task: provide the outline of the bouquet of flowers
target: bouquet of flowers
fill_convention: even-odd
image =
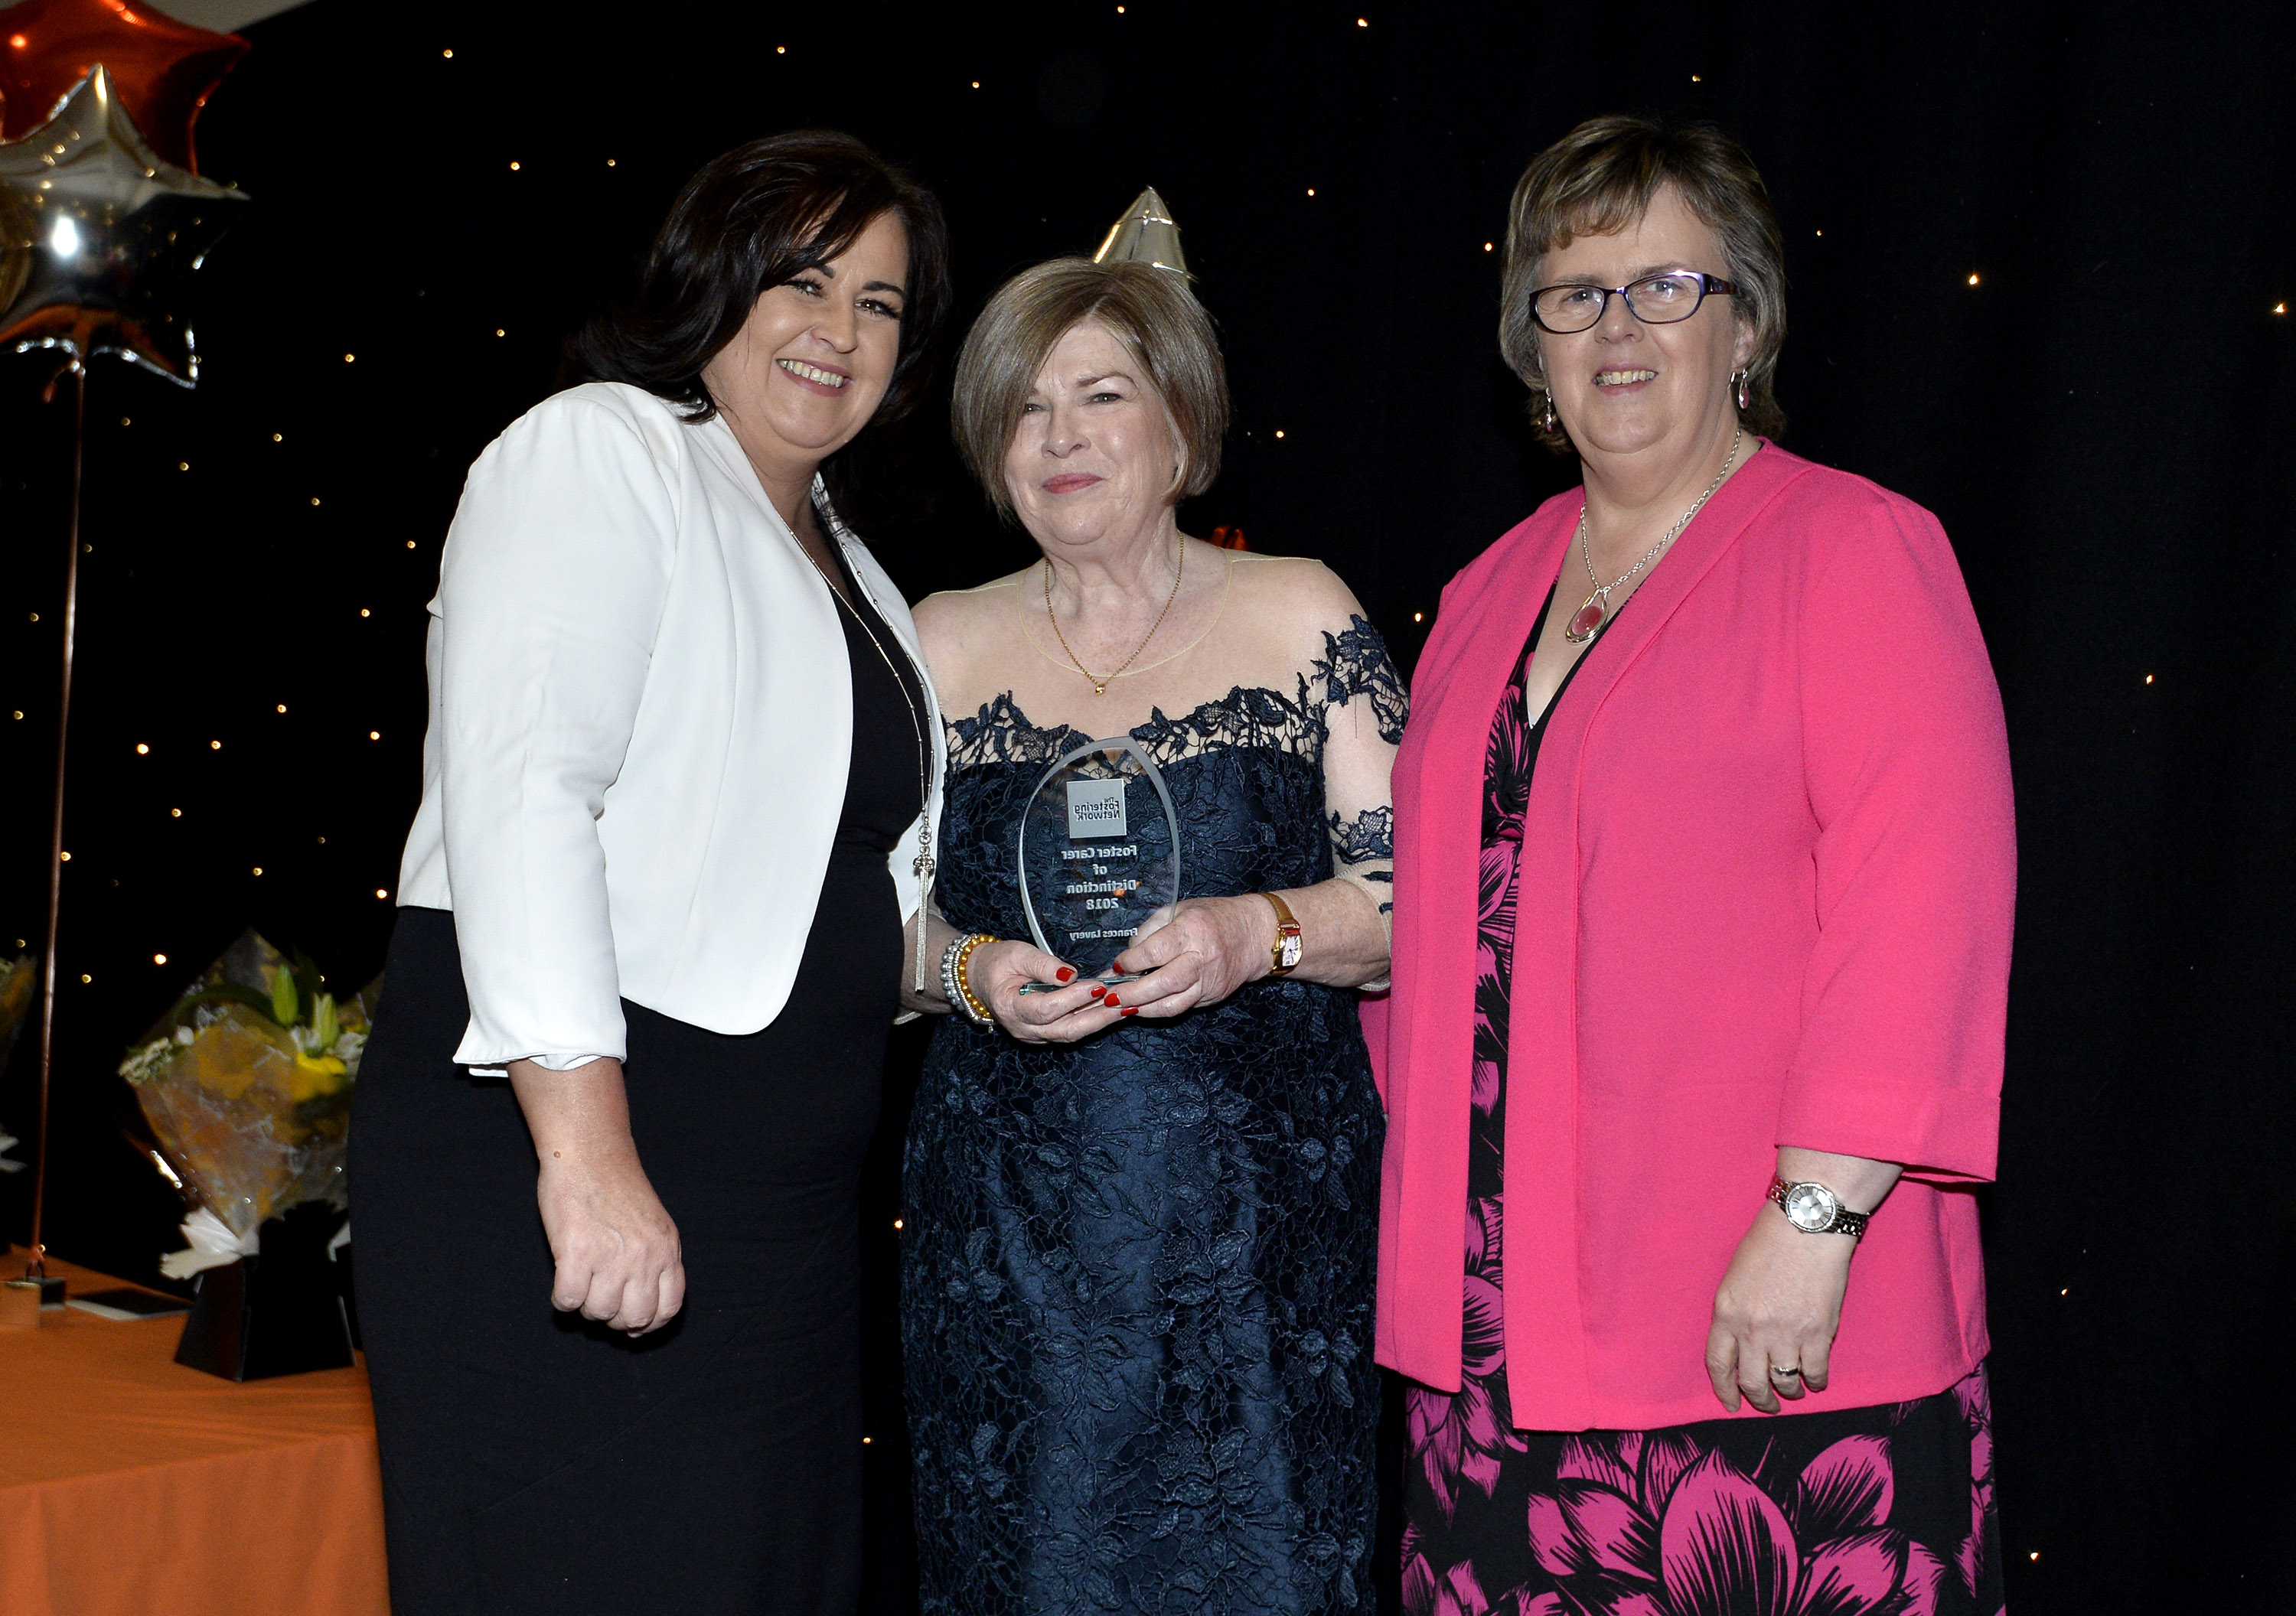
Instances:
[[[171,1258],[168,1271],[179,1277],[253,1251],[261,1222],[308,1200],[344,1205],[343,1174],[351,1094],[381,979],[346,1000],[324,991],[312,961],[299,954],[291,962],[253,931],[244,933],[131,1051],[119,1070],[133,1087],[160,1146],[163,1167],[196,1204],[185,1230],[195,1249]]]
[[[0,1072],[4,1070],[14,1042],[29,1016],[33,999],[37,975],[36,961],[29,956],[20,956],[12,961],[0,964]],[[20,1171],[27,1163],[9,1158],[5,1153],[18,1142],[15,1138],[0,1130],[0,1172]]]

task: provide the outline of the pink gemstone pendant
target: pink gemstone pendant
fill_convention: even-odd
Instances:
[[[1583,644],[1591,639],[1603,624],[1608,614],[1603,592],[1598,592],[1588,598],[1565,626],[1566,640],[1574,644]]]

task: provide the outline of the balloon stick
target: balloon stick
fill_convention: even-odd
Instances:
[[[34,1132],[34,1172],[29,1256],[23,1278],[32,1282],[46,1278],[43,1222],[47,1155],[60,913],[68,733],[73,673],[85,437],[86,366],[75,356],[64,368],[73,380],[73,444],[68,522],[68,553],[62,624],[62,645],[45,944],[43,968],[37,1122]],[[54,381],[46,391],[53,399]]]

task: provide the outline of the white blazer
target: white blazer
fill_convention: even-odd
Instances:
[[[429,716],[422,799],[404,853],[397,902],[454,911],[472,1018],[454,1060],[472,1066],[627,1053],[622,998],[717,1032],[749,1033],[773,1023],[789,997],[812,924],[847,787],[853,714],[847,647],[832,593],[773,506],[724,418],[689,426],[674,405],[629,385],[592,383],[552,396],[511,426],[473,464],[447,541],[428,632]],[[846,561],[915,666],[933,757],[928,813],[937,829],[946,751],[935,699],[906,602],[865,547],[832,518]],[[905,920],[920,906],[914,823],[888,859]]]

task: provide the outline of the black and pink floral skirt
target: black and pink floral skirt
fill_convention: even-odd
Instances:
[[[1908,1403],[1756,1419],[1724,1419],[1644,1432],[1562,1433],[1515,1431],[1505,1421],[1504,1380],[1471,1376],[1459,1394],[1409,1386],[1402,1604],[1412,1616],[1998,1616],[2005,1607],[1992,1476],[1989,1392],[1982,1367],[1945,1392]]]

